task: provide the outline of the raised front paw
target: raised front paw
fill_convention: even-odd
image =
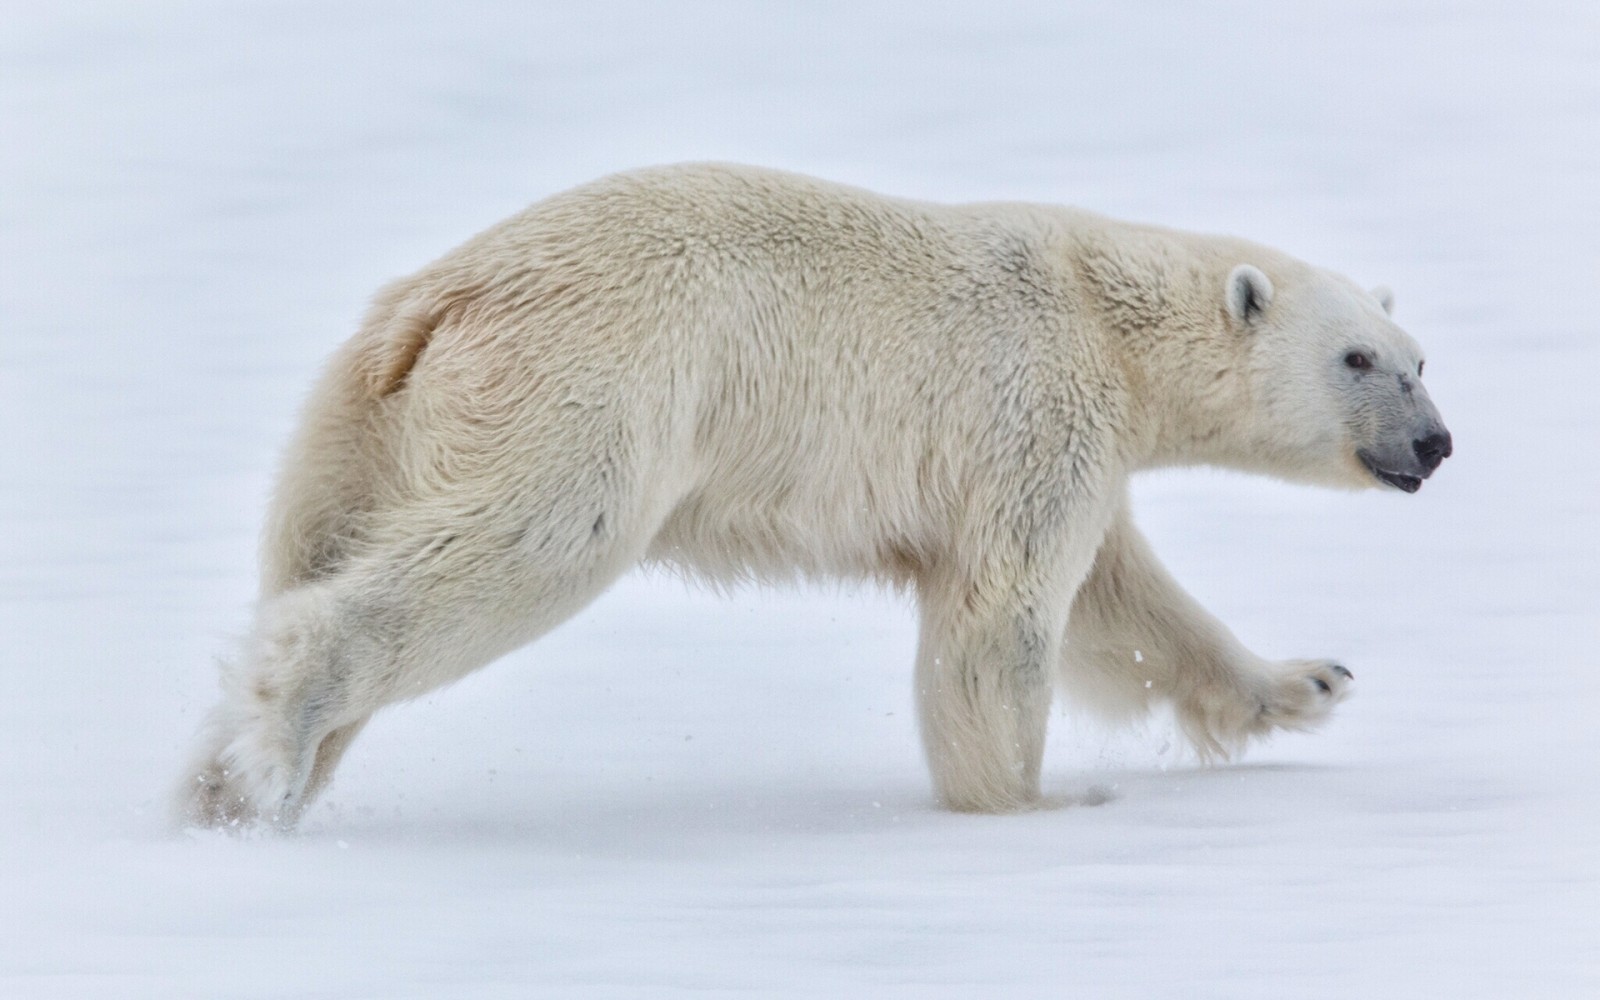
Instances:
[[[1258,662],[1247,672],[1242,670],[1226,683],[1197,684],[1176,703],[1178,720],[1187,737],[1203,759],[1230,758],[1253,739],[1263,738],[1278,729],[1309,730],[1324,722],[1334,706],[1350,694],[1353,677],[1351,671],[1333,660],[1293,660],[1277,662]]]
[[[1348,696],[1352,688],[1353,674],[1340,663],[1330,660],[1291,660],[1274,664],[1267,689],[1263,694],[1260,712],[1262,722],[1268,727],[1295,729],[1313,728],[1325,719],[1333,707]]]

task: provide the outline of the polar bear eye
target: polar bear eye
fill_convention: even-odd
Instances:
[[[1345,356],[1344,361],[1348,368],[1360,371],[1369,370],[1372,366],[1372,362],[1367,354],[1360,352],[1351,352]]]

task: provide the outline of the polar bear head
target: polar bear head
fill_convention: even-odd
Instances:
[[[1274,473],[1308,481],[1355,487],[1384,485],[1414,493],[1452,451],[1451,437],[1422,383],[1424,360],[1420,346],[1390,319],[1394,299],[1386,288],[1368,292],[1342,276],[1293,261],[1273,261],[1276,280],[1256,264],[1239,263],[1228,272],[1223,290],[1225,319],[1243,342],[1252,398],[1252,445]]]

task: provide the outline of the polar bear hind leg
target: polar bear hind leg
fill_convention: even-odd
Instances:
[[[475,495],[419,500],[378,519],[394,529],[326,577],[263,599],[241,655],[223,670],[223,700],[206,721],[196,762],[187,770],[179,804],[180,821],[200,827],[237,827],[259,821],[288,828],[329,779],[335,766],[368,717],[381,707],[445,685],[537,637],[575,613],[639,561],[662,519],[608,476],[609,488],[586,487],[584,473],[555,477],[547,464],[541,469],[560,490],[509,489],[503,509],[483,511]]]

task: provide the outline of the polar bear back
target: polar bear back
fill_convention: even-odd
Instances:
[[[720,578],[840,575],[909,579],[960,532],[985,469],[1020,436],[1040,433],[1029,392],[1069,393],[1082,411],[1071,429],[1085,444],[1087,427],[1108,441],[1117,433],[1106,355],[1084,313],[1070,257],[1076,214],[1024,205],[940,206],[897,200],[805,178],[743,168],[694,166],[624,174],[543,202],[488,231],[429,268],[388,288],[374,312],[376,391],[402,393],[424,432],[403,436],[439,450],[440,416],[469,399],[486,424],[537,436],[581,423],[583,447],[613,440],[630,473],[654,484],[663,526],[650,554]],[[400,471],[428,469],[427,455],[416,455]],[[504,448],[504,441],[461,441],[462,446]]]

